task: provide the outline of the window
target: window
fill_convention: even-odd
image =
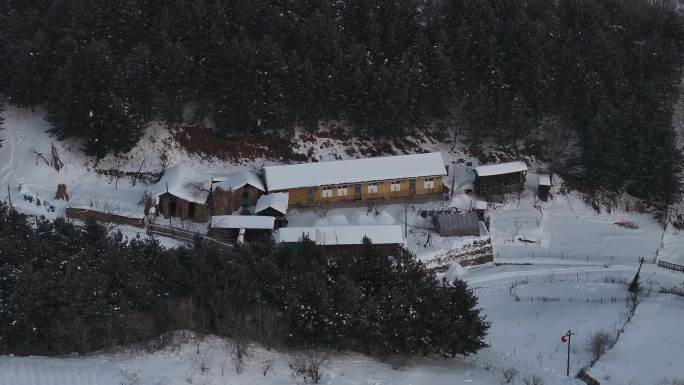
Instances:
[[[434,178],[425,178],[424,181],[424,189],[434,189]]]
[[[348,193],[348,189],[347,185],[339,185],[337,188],[337,196],[347,196]]]
[[[371,184],[368,184],[368,192],[369,194],[373,194],[378,192],[378,185],[375,183]]]
[[[333,196],[333,187],[331,186],[322,186],[321,195],[321,197],[325,198],[329,198]]]
[[[401,190],[401,181],[392,181],[390,187],[390,191],[393,192],[397,192]]]

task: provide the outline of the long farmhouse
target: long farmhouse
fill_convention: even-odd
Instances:
[[[312,163],[263,167],[267,192],[289,192],[289,206],[307,206],[336,203],[399,199],[410,199],[418,197],[435,196],[441,194],[443,190],[442,177],[447,174],[440,152],[429,153]]]

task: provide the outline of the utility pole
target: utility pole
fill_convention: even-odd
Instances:
[[[450,193],[450,197],[453,197],[454,193],[455,185],[455,180],[456,162],[454,161],[452,161],[452,179]]]
[[[570,376],[570,356],[571,340],[571,336],[575,334],[570,330],[568,330],[566,334],[562,336],[561,341],[568,344],[567,353],[567,361],[566,372],[566,376]]]
[[[168,181],[165,181],[166,186],[167,198],[167,206],[166,210],[168,215],[169,215],[169,219],[170,227],[173,228],[171,215],[170,208],[168,202],[169,189],[168,186]]]
[[[407,204],[405,204],[404,207],[404,216],[405,232],[405,236],[406,240],[408,238],[407,221]]]

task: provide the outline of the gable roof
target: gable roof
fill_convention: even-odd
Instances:
[[[164,174],[160,180],[155,186],[155,191],[158,197],[167,192],[168,185],[168,193],[184,200],[191,202],[205,204],[208,196],[210,185],[209,178],[193,169],[178,164],[170,167],[165,170]]]
[[[268,191],[276,191],[294,188],[385,180],[411,178],[426,176],[439,176],[446,175],[444,163],[440,152],[429,153],[334,161],[264,167],[266,183]]]
[[[233,191],[241,188],[247,185],[251,185],[261,191],[265,191],[264,185],[260,177],[253,172],[247,171],[243,171],[224,175],[217,175],[212,178],[212,183],[214,188],[220,188],[226,191]]]
[[[318,245],[359,245],[363,243],[364,236],[368,237],[373,244],[400,244],[404,242],[402,229],[400,225],[343,225],[339,226],[297,227],[286,227],[278,229],[274,237],[277,242],[301,242],[304,234]]]
[[[279,192],[275,193],[272,193],[260,196],[256,204],[255,213],[259,213],[269,208],[273,209],[284,215],[288,212],[287,211],[289,200],[289,193],[285,192]]]
[[[476,175],[480,177],[499,175],[507,174],[512,173],[523,172],[528,170],[527,166],[524,162],[520,161],[514,161],[516,162],[511,162],[495,164],[479,166],[475,168]]]
[[[226,229],[238,229],[242,228],[249,229],[273,229],[275,218],[271,216],[261,216],[239,215],[220,215],[220,216],[211,216],[211,228]]]

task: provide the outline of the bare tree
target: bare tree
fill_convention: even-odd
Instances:
[[[231,351],[230,356],[235,368],[237,374],[241,374],[244,369],[245,360],[250,359],[252,355],[251,346],[248,342],[244,341],[236,341],[233,345]]]
[[[41,159],[46,163],[46,165],[50,166],[50,163],[47,158],[45,158],[44,154],[34,149],[33,151],[36,156],[36,165],[38,165],[38,160]]]
[[[265,377],[272,367],[274,363],[274,359],[270,358],[272,359],[266,359],[262,364],[262,373]]]
[[[58,172],[64,167],[64,165],[60,158],[59,154],[56,147],[55,146],[53,142],[51,146],[52,167]]]
[[[601,330],[592,334],[586,344],[586,349],[592,356],[592,362],[596,362],[602,357],[605,352],[613,347],[615,342],[615,338],[611,334],[604,330]]]
[[[523,378],[522,381],[525,385],[544,385],[544,381],[543,378],[540,377],[535,375],[530,378],[526,377]]]
[[[503,377],[506,384],[514,383],[514,379],[519,374],[518,370],[512,367],[505,369],[502,372]]]
[[[304,356],[299,357],[289,364],[294,376],[303,378],[305,382],[309,382],[313,384],[318,384],[322,378],[321,366],[329,359],[327,353],[323,352],[308,351]]]

